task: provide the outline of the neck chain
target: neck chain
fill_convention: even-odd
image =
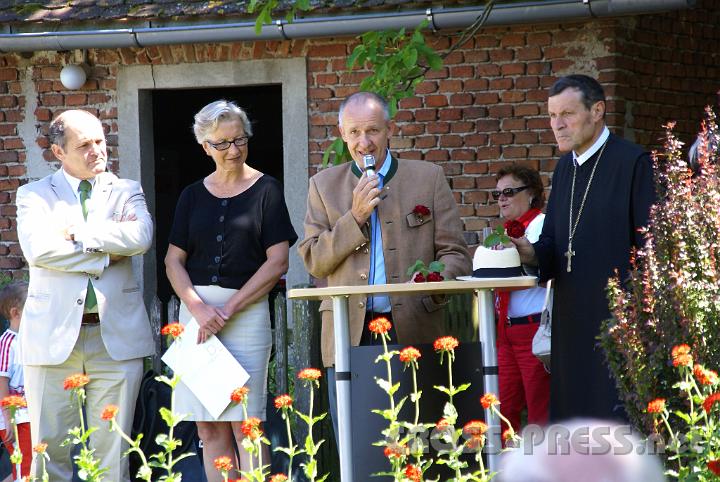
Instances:
[[[594,165],[579,208],[577,216],[573,224],[573,209],[575,185],[576,179],[577,165],[575,161],[573,161],[573,176],[571,188],[571,193],[569,211],[569,225],[568,248],[565,254],[567,261],[567,272],[571,272],[572,268],[571,266],[572,258],[575,254],[572,248],[572,245],[576,230],[578,226],[581,215],[583,211],[590,187],[592,183],[596,169],[599,164],[605,148],[607,144],[607,139],[601,149]]]

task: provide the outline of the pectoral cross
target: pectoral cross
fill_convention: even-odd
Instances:
[[[564,254],[564,255],[567,259],[567,272],[571,272],[571,266],[572,258],[575,254],[575,253],[572,249],[572,242],[570,242],[568,248],[568,249]]]

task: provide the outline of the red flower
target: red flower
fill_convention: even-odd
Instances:
[[[485,434],[488,430],[488,426],[484,422],[477,420],[472,420],[466,424],[463,428],[463,432],[471,437],[479,437]]]
[[[288,481],[288,477],[284,474],[283,473],[279,473],[274,475],[269,479],[269,482],[284,482]]]
[[[11,395],[4,397],[0,402],[1,407],[13,407],[17,409],[27,407],[27,403],[24,397],[17,395]]]
[[[244,402],[249,392],[249,388],[244,386],[234,389],[230,396],[232,402],[236,404],[240,404]]]
[[[717,393],[712,394],[705,398],[703,402],[703,407],[706,412],[710,412],[715,402],[716,402],[720,401],[720,392],[715,392]]]
[[[690,353],[690,347],[686,344],[682,344],[676,346],[672,348],[671,355],[673,362],[674,367],[682,366],[686,366],[690,367],[693,363],[693,359]]]
[[[318,380],[321,376],[321,370],[314,368],[305,368],[298,373],[298,378],[302,380],[307,380],[314,381]]]
[[[426,280],[425,276],[421,273],[416,273],[413,279],[413,282],[418,283],[422,283],[426,282]]]
[[[507,236],[514,238],[520,238],[525,235],[525,229],[524,225],[520,222],[516,220],[505,222],[504,226],[506,230]]]
[[[663,398],[657,398],[648,403],[647,408],[647,413],[663,413],[666,407],[666,400]]]
[[[404,474],[406,478],[413,482],[422,482],[422,473],[421,469],[416,466],[412,464],[408,464],[404,470]]]
[[[716,475],[720,475],[720,460],[713,460],[707,462],[707,468]]]
[[[468,449],[477,451],[482,449],[484,445],[485,441],[485,436],[471,437],[465,441],[465,445]]]
[[[417,349],[415,347],[409,346],[400,351],[399,356],[400,361],[404,363],[411,363],[417,361],[421,356],[421,352]]]
[[[436,352],[453,352],[454,350],[459,344],[458,340],[454,337],[450,336],[445,336],[439,338],[435,340],[434,344],[434,348]]]
[[[255,417],[250,417],[241,422],[241,430],[244,435],[251,440],[256,440],[262,436],[262,430],[260,429],[260,425],[261,421]]]
[[[480,402],[484,409],[487,409],[494,405],[499,405],[500,403],[497,397],[492,393],[486,393],[481,397]]]
[[[702,365],[696,363],[693,369],[694,374],[700,384],[705,385],[713,385],[717,384],[719,380],[718,373],[712,370],[705,369]]]
[[[87,375],[83,374],[75,374],[67,377],[64,381],[64,390],[71,390],[79,388],[89,383],[90,379]]]
[[[444,277],[438,272],[432,272],[428,274],[427,279],[428,282],[436,282],[443,281]]]
[[[407,450],[405,446],[400,444],[395,444],[387,446],[384,450],[384,454],[388,459],[395,458],[400,458],[406,455]]]
[[[418,216],[426,216],[430,214],[430,209],[427,207],[423,205],[416,205],[413,210],[412,212]]]
[[[104,409],[101,415],[101,418],[106,421],[109,421],[116,417],[117,414],[119,410],[119,407],[115,405],[109,404]]]
[[[513,429],[512,428],[508,428],[504,430],[502,434],[502,438],[506,443],[511,441],[515,437],[515,433]]]
[[[275,397],[274,404],[276,409],[287,409],[292,408],[293,400],[290,395],[285,394]]]
[[[221,456],[214,459],[214,464],[217,470],[223,472],[228,472],[233,469],[233,465],[229,456]]]
[[[380,317],[370,321],[368,325],[368,329],[373,333],[380,335],[385,334],[392,328],[392,325],[388,319],[384,317]]]
[[[166,325],[162,327],[161,331],[161,335],[170,335],[174,338],[180,337],[184,331],[184,326],[180,323],[174,322],[176,323],[171,323]]]

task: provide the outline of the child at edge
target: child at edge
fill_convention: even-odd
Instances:
[[[23,369],[19,352],[19,345],[17,338],[23,309],[27,295],[29,285],[25,282],[11,282],[0,293],[0,315],[9,321],[9,327],[0,337],[0,400],[9,395],[15,395],[24,396],[24,382]],[[19,446],[22,454],[21,475],[23,479],[29,475],[32,459],[32,449],[29,419],[26,407],[15,411],[15,420],[18,430]],[[13,454],[15,446],[15,434],[12,428],[9,410],[3,409],[3,415],[0,419],[0,436],[9,454]],[[12,478],[8,477],[1,482],[9,482],[13,480],[19,480],[15,465],[12,465]]]

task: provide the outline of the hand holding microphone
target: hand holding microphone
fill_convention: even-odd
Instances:
[[[375,175],[375,157],[369,154],[363,156],[363,169],[367,175],[361,177],[359,182],[353,190],[353,196],[351,212],[359,226],[363,225],[370,216],[374,208],[378,205],[381,200],[380,196],[379,181]]]

